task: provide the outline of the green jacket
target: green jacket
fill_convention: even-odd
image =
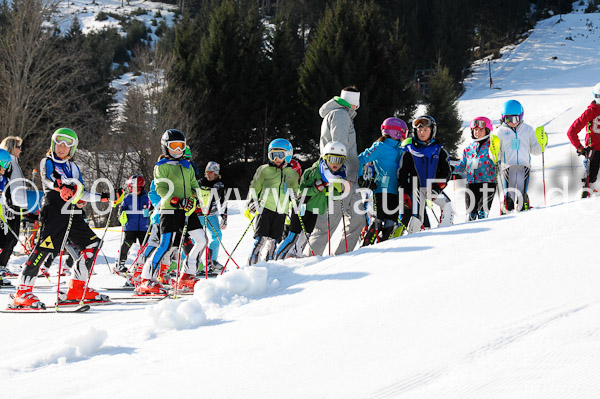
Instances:
[[[189,161],[183,160],[175,160],[164,158],[155,164],[154,171],[155,188],[157,193],[161,198],[160,205],[161,209],[178,209],[170,204],[170,200],[174,197],[181,199],[193,196],[199,197],[199,185],[195,177],[195,172]],[[169,180],[172,184],[172,192],[169,194],[170,187]]]
[[[259,166],[256,171],[250,185],[250,190],[254,189],[256,195],[264,207],[274,212],[283,213],[287,213],[290,203],[287,193],[288,187],[294,191],[298,191],[298,185],[299,177],[296,171],[289,167],[280,168],[270,163]]]
[[[320,166],[320,158],[309,168],[304,171],[300,185],[300,196],[305,195],[304,202],[306,205],[306,210],[318,214],[326,214],[328,205],[327,203],[328,199],[327,191],[329,187],[321,192],[315,187],[315,182],[322,179],[322,177],[319,166]],[[342,190],[337,187],[334,187],[335,195],[341,195]]]

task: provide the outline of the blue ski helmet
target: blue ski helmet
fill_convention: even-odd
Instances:
[[[519,124],[523,118],[524,110],[520,102],[516,100],[510,100],[505,102],[503,107],[502,118],[502,122],[506,124],[505,117],[508,116],[519,116]]]
[[[1,167],[6,170],[10,168],[11,163],[12,159],[10,153],[4,149],[0,149],[0,167]]]
[[[277,138],[270,142],[268,147],[269,159],[272,160],[271,153],[277,150],[283,150],[286,164],[289,164],[292,158],[293,154],[293,148],[291,144],[288,140],[281,138]]]

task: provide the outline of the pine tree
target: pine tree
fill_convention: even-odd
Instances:
[[[294,20],[283,15],[279,14],[274,23],[275,28],[272,34],[268,75],[268,80],[265,84],[267,91],[265,108],[263,113],[268,121],[268,130],[265,138],[266,142],[278,137],[289,138],[295,148],[306,147],[307,139],[302,136],[303,131],[297,128],[301,123],[298,119],[299,113],[303,111],[299,91],[299,79],[298,72],[303,55],[303,42],[298,33],[299,24]]]
[[[437,125],[437,133],[436,138],[452,156],[457,157],[457,149],[461,139],[461,130],[462,122],[459,116],[457,103],[458,95],[455,85],[448,68],[438,63],[435,73],[430,78],[430,94],[428,98],[427,113],[435,118]]]
[[[317,141],[321,119],[317,115],[317,111],[325,101],[340,93],[340,89],[354,83],[361,92],[361,101],[360,108],[354,122],[357,133],[357,144],[359,151],[371,144],[379,135],[378,127],[385,118],[399,113],[403,115],[410,114],[414,98],[411,90],[407,89],[410,73],[401,62],[404,52],[403,38],[390,29],[392,25],[387,23],[381,10],[375,3],[358,0],[338,0],[333,7],[328,10],[314,35],[314,39],[307,50],[304,62],[300,72],[301,89],[309,118],[304,124]]]
[[[199,51],[194,58],[189,73],[189,81],[192,82],[195,93],[194,105],[198,120],[191,138],[192,151],[206,158],[217,159],[224,163],[245,159],[255,158],[262,148],[257,145],[259,139],[260,113],[264,103],[263,89],[261,85],[264,62],[264,53],[262,44],[263,28],[255,5],[246,1],[239,2],[240,8],[233,1],[225,0],[212,13],[207,35],[202,38]],[[195,135],[203,135],[202,140],[197,140]]]

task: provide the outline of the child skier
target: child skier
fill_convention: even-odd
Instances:
[[[537,155],[542,154],[542,148],[538,142],[534,129],[523,121],[524,110],[521,104],[515,100],[509,100],[503,105],[502,124],[496,131],[495,135],[500,139],[500,152],[498,158],[501,164],[505,192],[504,205],[506,211],[519,210],[528,210],[530,206],[529,199],[527,192],[531,165],[530,160],[530,154]],[[514,208],[517,202],[519,208]]]
[[[75,264],[67,293],[60,296],[58,305],[78,303],[83,299],[85,303],[108,303],[109,298],[88,287],[84,289],[99,250],[99,239],[86,223],[82,213],[78,211],[73,203],[84,201],[109,202],[109,193],[96,194],[83,190],[83,183],[80,169],[73,160],[78,144],[77,134],[72,129],[62,128],[55,131],[52,136],[50,148],[46,157],[41,160],[40,167],[44,193],[41,208],[40,218],[42,225],[37,243],[24,266],[18,279],[17,294],[12,295],[13,301],[8,307],[16,309],[44,309],[45,306],[32,292],[40,267],[50,254],[57,255],[60,251],[64,236],[68,231],[68,238],[81,253],[80,260]]]
[[[321,158],[303,173],[299,191],[304,196],[302,204],[296,204],[296,208],[299,212],[292,213],[290,229],[286,237],[277,249],[276,259],[285,259],[295,250],[295,254],[302,254],[305,246],[308,241],[308,237],[314,229],[318,215],[326,214],[328,207],[328,199],[330,195],[340,196],[343,191],[343,181],[346,177],[344,164],[347,156],[346,147],[342,143],[334,141],[328,143],[324,148]]]
[[[577,150],[577,154],[585,156],[586,173],[583,179],[584,185],[584,190],[582,193],[582,198],[586,198],[591,194],[590,185],[596,181],[600,165],[600,81],[594,87],[592,91],[594,99],[581,116],[572,123],[567,133],[569,139]],[[584,142],[585,146],[581,144],[577,134],[584,128],[586,129],[586,134]]]
[[[199,184],[203,192],[205,192],[210,204],[202,204],[208,208],[208,213],[199,218],[205,230],[210,232],[212,236],[208,249],[207,259],[209,259],[208,272],[220,272],[224,267],[217,261],[221,237],[222,239],[222,230],[226,229],[227,225],[227,205],[225,201],[225,187],[221,179],[220,172],[220,165],[213,161],[209,161],[205,168],[205,175],[200,179]],[[219,222],[219,214],[221,217],[221,222]]]
[[[406,144],[404,151],[400,159],[398,174],[398,184],[402,191],[405,201],[409,202],[412,213],[407,229],[409,234],[422,230],[425,217],[426,196],[431,195],[433,202],[441,208],[441,213],[439,227],[452,225],[454,213],[450,199],[443,191],[451,175],[448,152],[435,140],[437,129],[437,125],[435,119],[427,114],[413,120],[413,132],[412,143]]]
[[[183,157],[186,144],[186,137],[181,131],[174,129],[167,129],[161,139],[161,147],[163,154],[155,166],[154,173],[156,192],[161,198],[160,205],[160,245],[146,262],[141,276],[142,282],[135,290],[140,294],[167,294],[158,280],[159,270],[169,268],[171,249],[175,243],[176,235],[186,227],[194,242],[194,246],[185,261],[179,279],[176,283],[179,290],[193,293],[199,261],[206,245],[206,237],[196,213],[198,202],[199,186],[190,162]]]
[[[150,207],[150,203],[146,191],[144,190],[145,180],[142,175],[133,175],[127,180],[127,185],[129,192],[122,201],[119,213],[119,220],[123,223],[124,238],[121,246],[119,260],[115,268],[115,273],[120,274],[125,274],[128,270],[125,264],[129,250],[136,241],[142,246],[149,226],[149,217],[148,212]]]
[[[293,148],[289,141],[285,139],[279,138],[272,141],[268,147],[268,163],[258,167],[250,185],[250,194],[251,198],[248,203],[248,208],[251,213],[256,212],[261,207],[263,211],[259,214],[255,234],[255,243],[248,261],[249,266],[259,262],[262,249],[266,251],[265,261],[273,259],[276,243],[282,238],[285,220],[289,205],[289,188],[293,192],[297,190],[299,180],[297,172],[288,166],[292,158]]]
[[[469,221],[486,218],[489,213],[496,189],[496,170],[495,165],[489,155],[490,145],[490,136],[493,126],[490,120],[486,117],[477,117],[470,122],[471,136],[474,141],[464,150],[460,164],[455,168],[454,173],[457,174],[466,175],[467,182],[466,185],[467,192],[465,196],[466,208],[469,213]]]
[[[376,217],[371,219],[363,240],[363,246],[373,244],[381,232],[381,241],[385,241],[392,235],[399,213],[399,203],[397,173],[399,159],[402,153],[401,143],[406,137],[409,128],[402,119],[391,117],[384,120],[381,126],[381,137],[373,145],[358,156],[360,164],[359,170],[363,170],[365,164],[372,162],[374,167],[374,182],[377,186],[374,191],[374,199],[373,203],[376,213]]]

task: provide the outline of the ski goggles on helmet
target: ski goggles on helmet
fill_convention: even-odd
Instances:
[[[343,165],[346,159],[346,157],[342,155],[328,154],[327,154],[322,157],[326,160],[328,164],[333,165]]]
[[[503,121],[507,124],[509,123],[518,124],[521,120],[521,116],[519,115],[506,115],[503,117]]]
[[[60,145],[62,144],[66,146],[67,147],[72,147],[76,145],[76,141],[73,137],[65,135],[58,135],[54,137],[53,136],[53,140],[56,145]]]
[[[0,168],[6,170],[10,167],[11,161],[7,160],[5,161],[0,161]]]
[[[184,151],[186,147],[186,143],[183,141],[170,141],[167,145],[170,150],[184,152]]]
[[[274,149],[269,152],[268,156],[271,161],[274,161],[278,159],[280,160],[284,160],[286,157],[286,153],[284,150],[280,149]]]
[[[470,124],[471,129],[476,128],[485,128],[486,126],[486,122],[483,120],[472,120]]]
[[[413,126],[414,128],[425,127],[430,127],[432,126],[432,122],[430,119],[426,118],[421,118],[413,121]]]

